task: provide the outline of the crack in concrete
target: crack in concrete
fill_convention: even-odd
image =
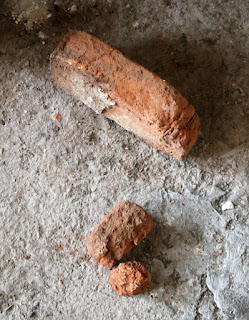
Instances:
[[[200,312],[199,311],[200,306],[206,295],[209,291],[212,294],[213,298],[214,311],[212,315],[213,317],[214,315],[214,319],[217,319],[218,315],[218,314],[220,311],[220,309],[218,307],[214,298],[214,294],[209,288],[206,283],[206,281],[207,275],[203,274],[201,277],[201,286],[204,290],[201,294],[198,300],[197,301],[195,309],[196,314],[194,320],[201,320],[202,318],[202,316]]]

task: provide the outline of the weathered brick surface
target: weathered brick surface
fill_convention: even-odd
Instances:
[[[151,281],[151,276],[149,271],[142,265],[138,262],[134,262],[120,263],[119,266],[111,271],[109,282],[112,286],[113,290],[115,290],[119,295],[126,296],[135,295],[147,289]]]
[[[194,109],[181,94],[161,78],[125,57],[122,53],[106,44],[97,38],[85,32],[70,32],[56,49],[51,60],[51,76],[55,84],[59,86],[76,98],[82,101],[97,112],[102,113],[156,148],[176,158],[181,159],[186,156],[195,143],[200,131],[199,119]]]
[[[152,216],[141,207],[134,203],[128,201],[124,201],[117,204],[110,212],[107,216],[105,216],[86,239],[87,246],[90,256],[103,265],[109,267],[109,268],[113,266],[131,249],[147,236],[147,234],[153,229],[153,223]]]

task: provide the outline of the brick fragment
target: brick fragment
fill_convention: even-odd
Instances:
[[[106,44],[97,38],[85,32],[75,32],[71,31],[63,40],[51,57],[51,76],[54,83],[96,111],[115,121],[127,130],[132,132],[145,141],[160,150],[176,158],[181,159],[185,157],[195,143],[200,131],[199,119],[194,109],[180,93],[161,78],[125,57],[122,53]]]
[[[112,267],[131,249],[147,236],[147,234],[153,229],[153,223],[152,216],[141,207],[134,203],[128,201],[124,201],[117,204],[100,222],[86,238],[87,247],[90,255],[93,258],[98,262],[107,267]]]
[[[120,263],[119,266],[111,271],[109,282],[112,286],[113,290],[115,290],[118,294],[122,296],[126,296],[135,295],[147,289],[151,281],[151,276],[149,271],[142,265],[138,262],[134,262]]]

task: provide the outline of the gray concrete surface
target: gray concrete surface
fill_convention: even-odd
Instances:
[[[77,1],[5,0],[1,6],[0,63],[1,84],[0,125],[0,319],[149,319],[197,320],[202,319],[249,319],[249,203],[248,192],[249,170],[249,119],[248,96],[249,74],[248,1],[163,0],[153,1]],[[171,83],[194,105],[201,119],[202,135],[186,160],[178,161],[164,155],[53,86],[49,77],[49,55],[69,28],[91,32]],[[134,297],[119,297],[108,283],[110,271],[88,257],[84,238],[101,218],[119,201],[126,199],[134,201],[148,210],[154,216],[156,227],[148,238],[125,257],[124,261],[133,259],[141,262],[152,272],[152,283],[148,291]],[[53,117],[56,112],[62,115],[58,121]]]

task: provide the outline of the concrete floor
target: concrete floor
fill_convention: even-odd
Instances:
[[[0,61],[1,65],[0,146],[0,319],[141,319],[145,320],[158,319],[176,320],[225,319],[249,320],[249,199],[248,195],[249,173],[249,118],[248,97],[249,75],[249,2],[245,0],[231,1],[179,0],[79,1],[5,0],[1,7]],[[49,75],[49,56],[69,28],[91,32],[174,85],[195,107],[201,119],[202,134],[186,160],[178,161],[158,151],[52,85]],[[125,199],[134,201],[149,211],[155,219],[155,228],[148,238],[130,252],[122,261],[139,260],[152,272],[152,284],[145,293],[132,297],[119,297],[108,283],[110,271],[89,258],[84,239],[102,217],[119,201]],[[61,120],[54,119],[54,113],[61,113]],[[231,200],[229,211],[222,205]]]

